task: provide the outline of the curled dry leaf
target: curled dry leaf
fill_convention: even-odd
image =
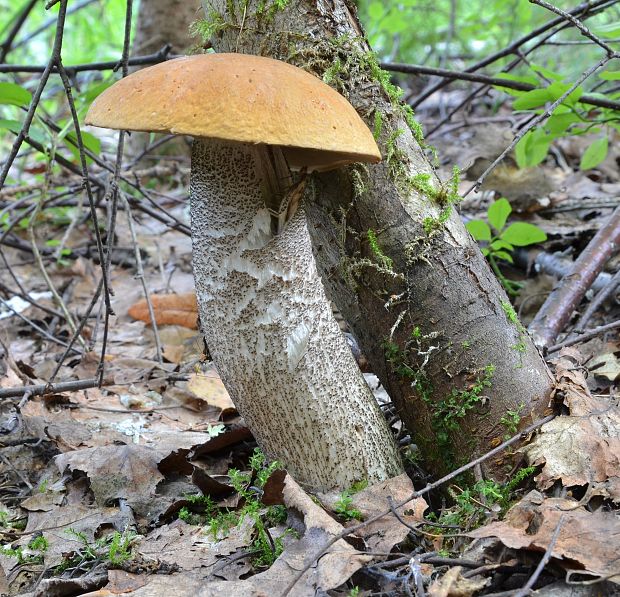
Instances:
[[[154,497],[157,484],[164,478],[157,468],[164,455],[156,450],[131,444],[119,446],[105,446],[74,451],[56,456],[56,464],[62,474],[67,469],[73,471],[78,470],[86,473],[90,481],[90,485],[97,503],[102,506],[108,505],[122,498],[127,500],[132,509],[137,512],[148,511],[150,502]]]
[[[620,503],[620,409],[617,402],[609,397],[591,397],[579,365],[579,355],[575,350],[566,349],[561,352],[556,366],[557,386],[557,396],[561,396],[570,414],[556,418],[544,425],[530,444],[522,449],[531,465],[545,465],[536,480],[540,489],[547,489],[558,479],[566,487],[588,485],[589,495],[601,495]]]
[[[620,572],[617,556],[620,552],[620,519],[613,513],[600,509],[594,512],[588,511],[574,500],[558,498],[544,498],[538,491],[532,491],[508,511],[504,520],[500,522],[494,522],[468,533],[473,538],[496,537],[506,546],[513,549],[524,549],[541,553],[547,550],[561,517],[564,517],[557,540],[551,554],[564,568],[581,570],[594,576],[603,577],[616,574],[608,580],[620,584]],[[613,553],[617,557],[609,557]]]
[[[470,597],[476,592],[484,588],[489,581],[485,579],[471,579],[463,578],[461,574],[462,570],[462,566],[455,566],[447,571],[442,577],[435,580],[430,586],[428,590],[429,597]]]
[[[150,298],[154,313],[155,319],[157,325],[178,325],[192,329],[197,329],[198,325],[198,315],[197,302],[195,292],[182,294],[152,295]],[[142,321],[150,325],[151,321],[147,303],[145,299],[137,302],[129,308],[128,313],[132,318]]]

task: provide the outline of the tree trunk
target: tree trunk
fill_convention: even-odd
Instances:
[[[199,17],[198,11],[200,4],[199,0],[140,0],[140,2],[132,51],[132,55],[145,55],[155,53],[161,49],[165,44],[172,44],[171,53],[176,54],[185,54],[195,42],[189,31],[190,24]]]
[[[348,1],[293,0],[288,3],[253,1],[241,3],[217,0],[205,4],[215,50],[258,54],[285,60],[311,71],[345,95],[374,131],[385,161],[373,167],[354,166],[331,173],[313,175],[313,196],[305,199],[315,254],[327,291],[352,328],[373,369],[390,394],[405,424],[412,432],[429,466],[437,475],[484,452],[545,409],[552,381],[544,362],[511,307],[508,298],[454,209],[457,199],[454,181],[440,182],[420,145],[424,142],[411,113],[400,102],[387,74],[381,71],[362,34],[353,6]],[[504,462],[491,463],[492,473],[498,473]]]
[[[304,212],[301,208],[287,224],[281,235],[272,236],[270,215],[264,204],[256,151],[245,144],[196,139],[193,146],[191,177],[191,212],[194,271],[202,328],[221,377],[235,404],[267,456],[280,461],[300,484],[314,491],[345,490],[357,481],[382,482],[401,473],[402,469],[389,428],[348,347],[331,310],[315,266]]]
[[[167,44],[171,44],[171,54],[185,54],[196,42],[194,37],[189,33],[190,26],[199,16],[200,0],[140,0],[135,32],[131,52],[132,56],[155,54]],[[184,137],[176,137],[165,144],[156,154],[189,157],[191,147]],[[144,133],[133,132],[129,138],[127,146],[130,154],[137,155],[144,151],[148,147],[150,135]],[[144,67],[132,67],[132,72]]]

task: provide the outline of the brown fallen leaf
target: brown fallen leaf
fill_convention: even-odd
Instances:
[[[178,325],[192,329],[197,329],[198,325],[198,313],[197,302],[195,292],[180,294],[154,295],[150,297],[157,325]],[[142,321],[150,325],[151,321],[147,303],[145,299],[137,302],[129,308],[128,313],[132,318]]]
[[[65,453],[56,457],[56,464],[61,473],[68,469],[72,471],[79,470],[87,474],[96,501],[100,506],[108,505],[119,499],[125,499],[135,512],[146,514],[151,508],[157,484],[164,479],[157,466],[165,455],[151,448],[130,444],[118,446],[104,446]]]
[[[222,381],[216,371],[212,370],[209,374],[192,374],[188,382],[187,388],[197,397],[207,402],[210,406],[214,406],[224,411],[228,411],[236,409]]]
[[[615,513],[600,509],[591,513],[572,499],[554,498],[544,498],[542,494],[533,490],[508,511],[504,520],[500,522],[494,522],[468,533],[468,536],[479,538],[488,537],[496,537],[506,546],[513,549],[523,549],[542,553],[547,550],[561,517],[565,517],[551,554],[564,568],[573,570],[577,569],[598,577],[615,575],[608,579],[620,585],[620,570],[617,556],[620,552],[620,520]]]
[[[620,503],[620,407],[611,397],[591,396],[579,364],[579,352],[565,348],[561,353],[556,365],[557,391],[569,409],[569,416],[557,417],[542,427],[538,435],[522,450],[531,465],[545,465],[535,481],[541,489],[548,489],[556,480],[561,480],[564,487],[588,485],[589,495],[601,495]]]
[[[232,566],[234,557],[231,549],[249,545],[251,536],[233,536],[230,542],[215,542],[195,529],[179,521],[152,532],[140,546],[141,553],[147,558],[151,555],[169,562],[175,560],[185,571],[171,576],[152,575],[146,586],[137,588],[131,593],[137,597],[146,597],[173,594],[177,597],[221,597],[260,597],[280,595],[310,558],[319,554],[328,541],[343,530],[342,526],[320,506],[316,504],[288,474],[284,479],[278,478],[270,490],[274,495],[269,499],[279,501],[275,494],[280,493],[282,500],[289,510],[301,517],[298,527],[305,530],[299,540],[292,540],[270,569],[246,579],[226,581],[217,577],[224,576],[230,578],[239,575],[239,571],[231,570],[225,573],[221,567],[205,582],[205,575],[213,566],[214,561],[228,555]],[[374,557],[357,550],[343,539],[326,549],[319,559],[299,580],[290,594],[296,597],[315,596],[340,586]],[[365,495],[359,498],[360,507],[370,514],[388,509],[387,498],[390,494],[397,500],[412,493],[411,483],[404,475],[389,482],[375,485],[364,490]],[[364,537],[368,544],[381,546],[381,551],[389,551],[409,530],[389,514],[377,523],[377,529],[371,526],[357,537]],[[423,501],[413,502],[413,510],[421,515]],[[379,526],[387,530],[385,537],[380,537]]]
[[[461,576],[462,566],[456,566],[451,568],[441,577],[433,581],[428,590],[429,597],[470,597],[476,592],[484,588],[490,581],[487,579],[468,579]]]

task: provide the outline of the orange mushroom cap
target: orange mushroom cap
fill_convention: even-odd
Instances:
[[[178,58],[140,70],[118,81],[95,99],[86,116],[86,124],[115,129],[181,134],[254,144],[280,145],[291,167],[326,170],[354,162],[380,162],[381,156],[371,132],[350,103],[332,88],[304,70],[283,62],[263,57],[239,54],[206,54]]]

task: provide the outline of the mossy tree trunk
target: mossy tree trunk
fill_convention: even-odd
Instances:
[[[293,0],[289,2],[215,0],[205,4],[206,22],[204,28],[217,52],[243,52],[279,58],[311,71],[345,95],[374,131],[385,161],[369,168],[357,165],[339,171],[313,176],[306,202],[309,224],[318,266],[327,291],[355,333],[373,369],[383,383],[433,471],[440,474],[495,446],[503,437],[544,410],[552,385],[546,365],[513,311],[507,297],[453,207],[458,201],[455,181],[439,181],[426,156],[423,138],[410,110],[399,103],[397,90],[391,85],[387,74],[380,70],[364,38],[353,7],[348,1]],[[497,473],[505,463],[495,461],[490,468]]]

